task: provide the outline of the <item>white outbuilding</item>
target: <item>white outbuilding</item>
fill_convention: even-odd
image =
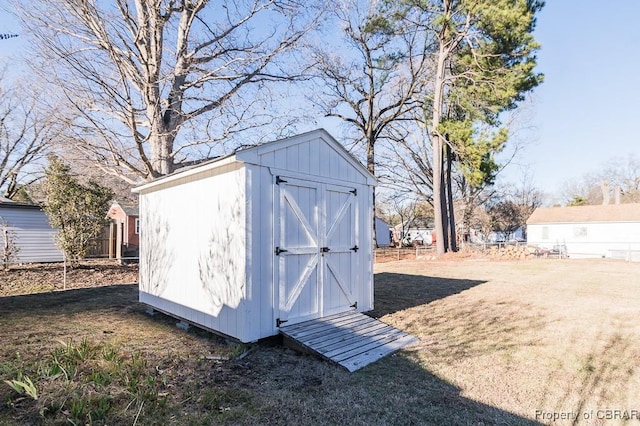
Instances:
[[[640,261],[640,203],[628,204],[594,205],[563,207],[537,208],[527,221],[527,243],[543,248],[551,249],[560,247],[570,258],[593,257],[615,258],[629,260]]]
[[[231,155],[182,170],[138,187],[140,222],[140,267],[139,300],[153,308],[202,327],[248,342],[277,334],[280,327],[348,311],[364,312],[373,309],[372,200],[375,178],[326,131],[319,130],[238,151]]]

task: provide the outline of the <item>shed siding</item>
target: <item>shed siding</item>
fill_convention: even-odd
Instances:
[[[52,228],[45,213],[40,210],[28,207],[4,206],[0,206],[0,216],[9,224],[9,231],[14,233],[15,243],[19,250],[17,254],[17,263],[48,262],[58,262],[64,259],[62,251],[56,246],[55,241],[56,230]],[[3,247],[0,247],[0,253],[3,253]]]
[[[282,170],[306,176],[307,180],[311,176],[315,177],[329,178],[336,182],[366,183],[366,177],[351,164],[347,156],[322,140],[320,136],[289,147],[280,148],[268,146],[262,152],[258,146],[258,164],[277,170]],[[240,158],[243,153],[238,153]]]
[[[365,312],[374,309],[373,253],[373,219],[372,215],[373,197],[373,192],[374,188],[371,186],[363,186],[364,195],[368,198],[364,198],[366,207],[360,209],[361,223],[361,230],[362,234],[360,238],[363,249],[363,256],[361,259],[361,275],[356,278],[360,283],[370,283],[367,285],[361,285],[360,289],[362,305],[358,307],[361,312]]]
[[[275,298],[273,284],[274,275],[273,268],[274,245],[273,238],[273,214],[272,210],[274,193],[273,184],[274,178],[267,168],[247,164],[247,191],[251,193],[252,203],[247,203],[247,218],[252,232],[248,232],[249,240],[247,251],[250,262],[250,267],[247,271],[247,283],[252,283],[246,287],[251,291],[247,295],[247,299],[252,301],[251,306],[252,311],[247,313],[247,317],[251,322],[249,327],[251,340],[254,340],[277,333],[275,322],[274,302]]]
[[[161,191],[149,191],[142,194],[140,202],[142,224],[141,231],[140,300],[188,320],[244,340],[244,312],[246,308],[245,267],[245,184],[244,169],[239,164],[232,164],[164,185]]]
[[[141,243],[140,262],[140,301],[176,316],[246,342],[277,334],[276,320],[280,312],[278,258],[275,254],[276,226],[281,194],[275,182],[277,176],[316,182],[319,189],[338,184],[352,198],[357,193],[356,240],[360,250],[353,252],[353,280],[351,284],[358,302],[358,311],[373,309],[372,219],[371,214],[372,193],[375,179],[323,130],[310,133],[237,152],[233,155],[144,185],[135,190],[140,193]],[[309,206],[318,213],[322,206]],[[339,264],[339,269],[349,269],[343,264]],[[357,190],[351,196],[351,188]]]

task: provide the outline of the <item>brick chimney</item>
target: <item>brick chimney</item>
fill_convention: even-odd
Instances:
[[[614,203],[617,205],[621,204],[621,201],[622,189],[620,186],[616,186],[614,190]]]
[[[603,195],[603,198],[602,205],[608,205],[610,201],[610,196],[609,185],[608,183],[603,181],[602,183],[601,181],[601,187]]]

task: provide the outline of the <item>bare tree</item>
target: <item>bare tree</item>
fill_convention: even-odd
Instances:
[[[519,208],[520,226],[526,229],[526,222],[534,211],[534,210],[543,205],[544,200],[544,196],[541,190],[536,187],[532,175],[529,170],[525,169],[522,174],[519,184],[511,187],[511,197]]]
[[[613,158],[603,165],[601,169],[584,174],[582,177],[565,182],[561,194],[569,205],[594,205],[613,202],[632,203],[640,203],[640,158],[631,154],[625,157]]]
[[[582,178],[565,182],[562,187],[561,191],[561,196],[568,205],[576,206],[581,205],[592,205],[601,204],[603,201],[603,194],[601,186],[601,182],[596,174],[590,173],[592,174],[585,174]]]
[[[371,173],[375,173],[375,147],[377,142],[388,137],[387,129],[398,121],[414,119],[411,112],[421,109],[421,103],[418,99],[424,84],[422,78],[428,63],[425,51],[424,33],[403,27],[402,22],[392,23],[380,18],[375,2],[352,0],[343,3],[333,11],[342,32],[342,44],[325,46],[314,49],[314,59],[322,81],[320,89],[324,97],[314,96],[313,100],[327,116],[337,117],[353,127],[355,140],[366,145],[367,167]]]
[[[119,176],[131,183],[169,173],[183,161],[208,157],[217,142],[244,131],[273,122],[276,115],[269,100],[273,83],[289,81],[299,78],[301,70],[292,53],[294,47],[317,24],[319,15],[312,3],[292,0],[225,0],[217,2],[206,0],[117,0],[106,2],[91,0],[35,0],[28,3],[12,0],[16,13],[25,28],[35,39],[33,46],[34,68],[62,89],[62,99],[79,112],[79,117],[69,121],[77,147],[106,172]]]
[[[37,97],[26,90],[0,87],[0,190],[5,197],[13,198],[21,188],[29,185],[42,177],[43,160],[47,151],[62,131],[61,125],[53,120],[51,114],[42,108]],[[20,85],[24,87],[30,87],[26,84]],[[0,82],[4,81],[0,75]]]
[[[528,169],[523,169],[519,182],[501,186],[495,189],[491,198],[485,205],[479,208],[484,209],[489,213],[492,230],[503,233],[506,238],[511,238],[518,229],[522,229],[524,238],[526,235],[526,222],[536,208],[540,207],[543,203],[543,194],[535,185],[531,174]]]
[[[409,193],[414,194],[415,198],[433,204],[433,179],[432,154],[430,140],[420,116],[422,114],[417,114],[412,121],[398,122],[389,127],[388,138],[392,143],[385,144],[379,152],[379,178],[386,186],[400,193]]]
[[[398,192],[394,193],[389,193],[382,197],[381,208],[385,212],[384,216],[387,221],[393,228],[393,240],[399,247],[402,243],[402,240],[415,221],[418,216],[424,209],[420,208],[420,204],[410,194]]]
[[[403,22],[391,22],[381,17],[376,2],[350,0],[342,3],[333,10],[333,15],[342,31],[342,42],[336,46],[329,43],[314,49],[314,58],[321,82],[319,90],[324,96],[314,95],[312,99],[325,115],[339,118],[351,128],[354,140],[366,146],[366,165],[370,173],[376,174],[375,148],[381,140],[388,139],[390,127],[397,121],[412,120],[412,111],[422,108],[418,94],[422,93],[423,82],[422,78],[427,66],[426,45],[423,32],[407,29]],[[375,216],[375,191],[373,212]],[[375,237],[375,219],[373,233]]]
[[[619,194],[619,200],[623,203],[640,203],[640,157],[631,154],[624,158],[617,158],[610,161],[604,172],[599,175],[600,182],[608,182],[610,187],[614,193],[614,200],[616,190]]]

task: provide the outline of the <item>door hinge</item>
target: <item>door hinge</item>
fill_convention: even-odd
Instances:
[[[283,179],[278,175],[277,177],[276,175],[276,184],[279,185],[281,183],[286,183],[287,181]]]
[[[351,191],[348,191],[351,193],[355,195],[356,197],[357,195],[357,188],[355,188]]]
[[[325,253],[330,251],[330,248],[326,247],[322,247],[321,250],[322,253]]]
[[[288,252],[288,250],[280,248],[281,247],[276,247],[275,250],[275,255],[278,255],[284,252]]]
[[[360,249],[359,248],[357,245],[353,245],[355,246],[349,249],[355,252],[356,252]]]
[[[354,304],[350,305],[351,308],[357,309],[357,302],[358,304],[357,300]]]
[[[279,318],[277,318],[276,321],[276,326],[279,327],[284,323],[288,322],[288,320],[282,320]]]

